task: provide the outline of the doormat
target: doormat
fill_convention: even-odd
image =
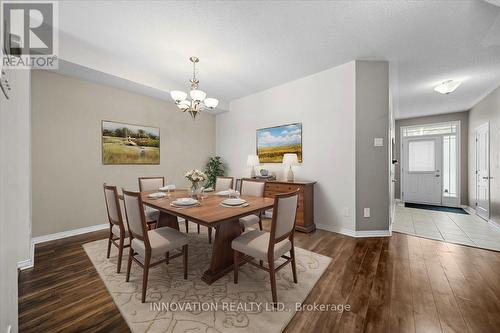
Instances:
[[[463,214],[469,215],[468,214],[464,209],[460,208],[452,207],[438,206],[422,204],[410,203],[406,202],[404,207],[422,209],[438,211],[454,213]]]

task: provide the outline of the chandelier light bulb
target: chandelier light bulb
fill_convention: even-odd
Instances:
[[[201,90],[195,89],[190,91],[190,96],[194,101],[199,102],[203,101],[205,99],[206,95],[206,93]]]
[[[217,99],[213,98],[206,98],[204,101],[205,106],[211,109],[212,109],[216,108],[219,102]]]
[[[171,98],[177,103],[178,103],[186,99],[187,95],[188,94],[182,91],[176,90],[174,90],[170,92]]]

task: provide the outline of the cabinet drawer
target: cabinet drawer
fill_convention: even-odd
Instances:
[[[280,193],[285,193],[293,191],[301,188],[301,186],[299,185],[290,184],[270,183],[266,183],[265,191],[272,191]]]

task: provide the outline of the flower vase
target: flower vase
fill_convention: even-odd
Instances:
[[[193,182],[189,190],[189,196],[195,199],[198,199],[200,192],[201,189],[200,186],[199,182]]]

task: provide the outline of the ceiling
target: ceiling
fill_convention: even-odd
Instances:
[[[388,60],[390,64],[391,89],[397,118],[401,118],[466,110],[500,84],[500,8],[494,4],[498,0],[480,1],[457,1],[410,0],[406,1],[202,1],[193,2],[182,1],[64,1],[59,4],[59,21],[60,33],[59,52],[62,59],[162,91],[177,89],[186,90],[192,67],[188,60],[192,54],[200,57],[199,71],[200,87],[212,97],[216,97],[226,102],[357,59],[370,60]],[[447,79],[460,79],[464,82],[453,94],[445,95],[435,93],[432,87]]]

